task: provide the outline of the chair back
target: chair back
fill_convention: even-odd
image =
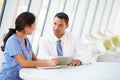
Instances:
[[[120,54],[103,54],[105,55],[101,55],[97,57],[97,62],[120,62]]]

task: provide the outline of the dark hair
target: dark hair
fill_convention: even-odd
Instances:
[[[7,41],[10,36],[16,33],[17,30],[18,32],[23,30],[27,24],[28,25],[31,26],[35,21],[35,17],[32,13],[28,12],[24,12],[19,15],[18,16],[16,19],[15,24],[15,29],[10,28],[7,34],[6,33],[3,39],[3,45],[1,46],[1,50],[4,51],[5,47]]]
[[[57,13],[54,17],[54,18],[57,17],[61,19],[64,19],[66,24],[68,24],[69,18],[67,14],[63,12],[61,12]]]

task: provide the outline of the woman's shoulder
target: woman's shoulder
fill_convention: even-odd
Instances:
[[[8,38],[7,43],[11,43],[14,44],[18,43],[19,39],[17,38],[15,34],[14,34]]]
[[[15,34],[14,34],[8,38],[8,41],[12,41],[17,40],[17,38]]]

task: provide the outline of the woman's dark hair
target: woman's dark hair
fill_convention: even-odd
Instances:
[[[18,16],[16,19],[15,24],[15,28],[14,29],[10,28],[7,34],[6,33],[3,39],[3,45],[1,46],[1,50],[4,51],[5,47],[7,41],[10,36],[16,33],[17,30],[18,32],[23,30],[27,24],[28,25],[31,26],[35,21],[35,17],[32,13],[28,12],[24,12],[19,15]]]
[[[57,17],[61,19],[64,19],[66,24],[68,24],[69,18],[67,14],[63,12],[61,12],[57,13],[54,17],[54,18]]]

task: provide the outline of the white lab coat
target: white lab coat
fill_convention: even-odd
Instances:
[[[63,56],[67,56],[72,57],[75,59],[79,59],[82,63],[83,64],[88,64],[92,62],[93,61],[91,55],[90,51],[87,50],[83,42],[79,39],[70,34],[71,33],[66,32],[61,39],[62,48],[63,52]],[[38,56],[37,54],[38,59],[49,59],[57,57],[56,41],[59,39],[52,33],[47,36],[43,37],[40,39],[39,47]]]

